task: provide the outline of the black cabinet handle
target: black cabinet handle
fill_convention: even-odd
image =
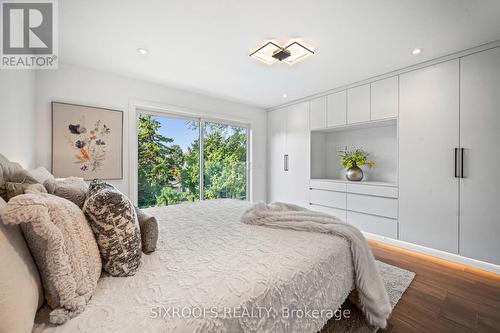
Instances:
[[[458,175],[457,166],[458,168],[458,148],[454,148],[454,177],[456,178],[460,177]]]
[[[289,156],[290,155],[286,154],[284,156],[284,171],[289,171],[289,166],[288,159],[289,161]]]
[[[460,167],[460,178],[465,178],[464,175],[464,153],[465,149],[463,148],[461,148],[460,161],[461,166]]]

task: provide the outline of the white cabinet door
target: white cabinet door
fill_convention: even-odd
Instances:
[[[285,174],[287,185],[286,201],[292,203],[303,206],[308,206],[309,202],[310,155],[310,143],[309,118],[309,102],[304,102],[287,108],[286,133],[286,154],[288,157],[288,170]]]
[[[370,120],[370,84],[366,84],[358,87],[352,88],[347,90],[347,123],[351,124],[352,123],[362,122]]]
[[[463,148],[464,177],[461,181],[460,255],[500,265],[500,178],[497,173],[500,162],[500,47],[461,58],[461,78],[460,141]]]
[[[325,96],[310,100],[310,129],[313,130],[322,129],[326,128],[327,114],[326,116],[327,108],[327,103],[326,96]]]
[[[458,147],[459,131],[459,60],[453,60],[419,70],[400,75],[399,145],[399,210],[400,240],[454,253],[458,253],[458,179],[454,177],[454,148]]]
[[[344,91],[338,92],[327,96],[327,126],[329,127],[342,125],[346,125],[346,120],[347,94],[345,90]]]
[[[285,177],[284,164],[286,140],[286,120],[287,118],[286,109],[281,109],[268,113],[268,163],[269,167],[268,172],[268,201],[286,201],[286,196],[288,191]]]
[[[398,76],[385,79],[371,83],[371,120],[385,119],[386,118],[397,117],[398,113]]]

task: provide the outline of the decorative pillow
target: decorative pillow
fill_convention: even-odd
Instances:
[[[6,181],[10,181],[11,175],[23,169],[18,163],[10,162],[6,157],[1,154],[0,155],[0,195],[4,200],[8,200],[6,190]]]
[[[36,183],[21,183],[7,182],[6,185],[6,191],[8,200],[9,200],[16,196],[26,193],[47,193],[47,192],[44,186],[40,184]]]
[[[42,167],[38,167],[38,168],[31,170],[28,171],[30,176],[35,179],[38,183],[43,184],[44,184],[45,181],[49,179],[54,179],[54,177],[46,168]]]
[[[43,292],[38,271],[19,226],[6,226],[0,219],[0,328],[0,332],[19,333],[29,333],[32,331],[33,323],[37,310],[43,302]],[[0,211],[6,204],[4,200],[0,197]]]
[[[19,183],[31,184],[35,184],[39,183],[27,170],[23,169],[12,172],[8,178],[6,176],[6,181],[10,182]]]
[[[134,207],[128,198],[113,186],[102,181],[95,180],[90,184],[86,200],[83,209],[96,238],[103,262],[103,269],[113,276],[127,276],[134,275],[138,268],[140,263],[141,253],[141,238],[137,218]]]
[[[26,240],[40,272],[46,300],[49,306],[53,309],[50,315],[50,322],[54,324],[61,324],[84,311],[86,305],[94,291],[101,273],[101,262],[98,249],[91,229],[88,224],[82,211],[70,201],[48,194],[26,194],[17,196],[9,201],[8,205],[0,211],[0,216],[5,224],[20,224]]]
[[[86,198],[86,194],[88,190],[88,186],[82,178],[72,177],[61,179],[48,179],[43,183],[48,193],[64,198],[71,201],[81,208],[82,208]]]
[[[138,219],[140,230],[142,247],[142,251],[147,254],[155,251],[158,238],[158,224],[157,219],[153,216],[136,207],[135,208]]]

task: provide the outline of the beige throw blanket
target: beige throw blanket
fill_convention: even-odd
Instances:
[[[388,295],[376,266],[374,257],[364,236],[356,227],[352,226],[333,216],[326,214],[305,209],[299,206],[279,202],[267,204],[261,202],[256,204],[244,213],[241,219],[243,223],[277,228],[326,233],[342,237],[349,242],[352,255],[355,274],[355,285],[358,292],[362,308],[369,324],[381,328],[385,328],[392,309],[390,304]]]

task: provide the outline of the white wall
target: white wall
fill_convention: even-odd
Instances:
[[[112,108],[124,111],[124,179],[112,182],[122,191],[130,195],[129,140],[129,112],[130,102],[135,100],[146,101],[156,105],[173,105],[191,110],[196,113],[219,118],[226,116],[231,119],[237,118],[252,124],[253,149],[251,162],[252,200],[266,200],[266,139],[267,127],[265,110],[258,108],[208,96],[138,80],[67,64],[60,64],[59,69],[52,71],[46,70],[38,72],[36,78],[36,163],[50,169],[51,165],[51,101],[58,101]]]
[[[35,165],[35,106],[35,72],[30,70],[0,70],[0,153],[4,155],[11,160],[19,163],[26,168],[33,168]]]

